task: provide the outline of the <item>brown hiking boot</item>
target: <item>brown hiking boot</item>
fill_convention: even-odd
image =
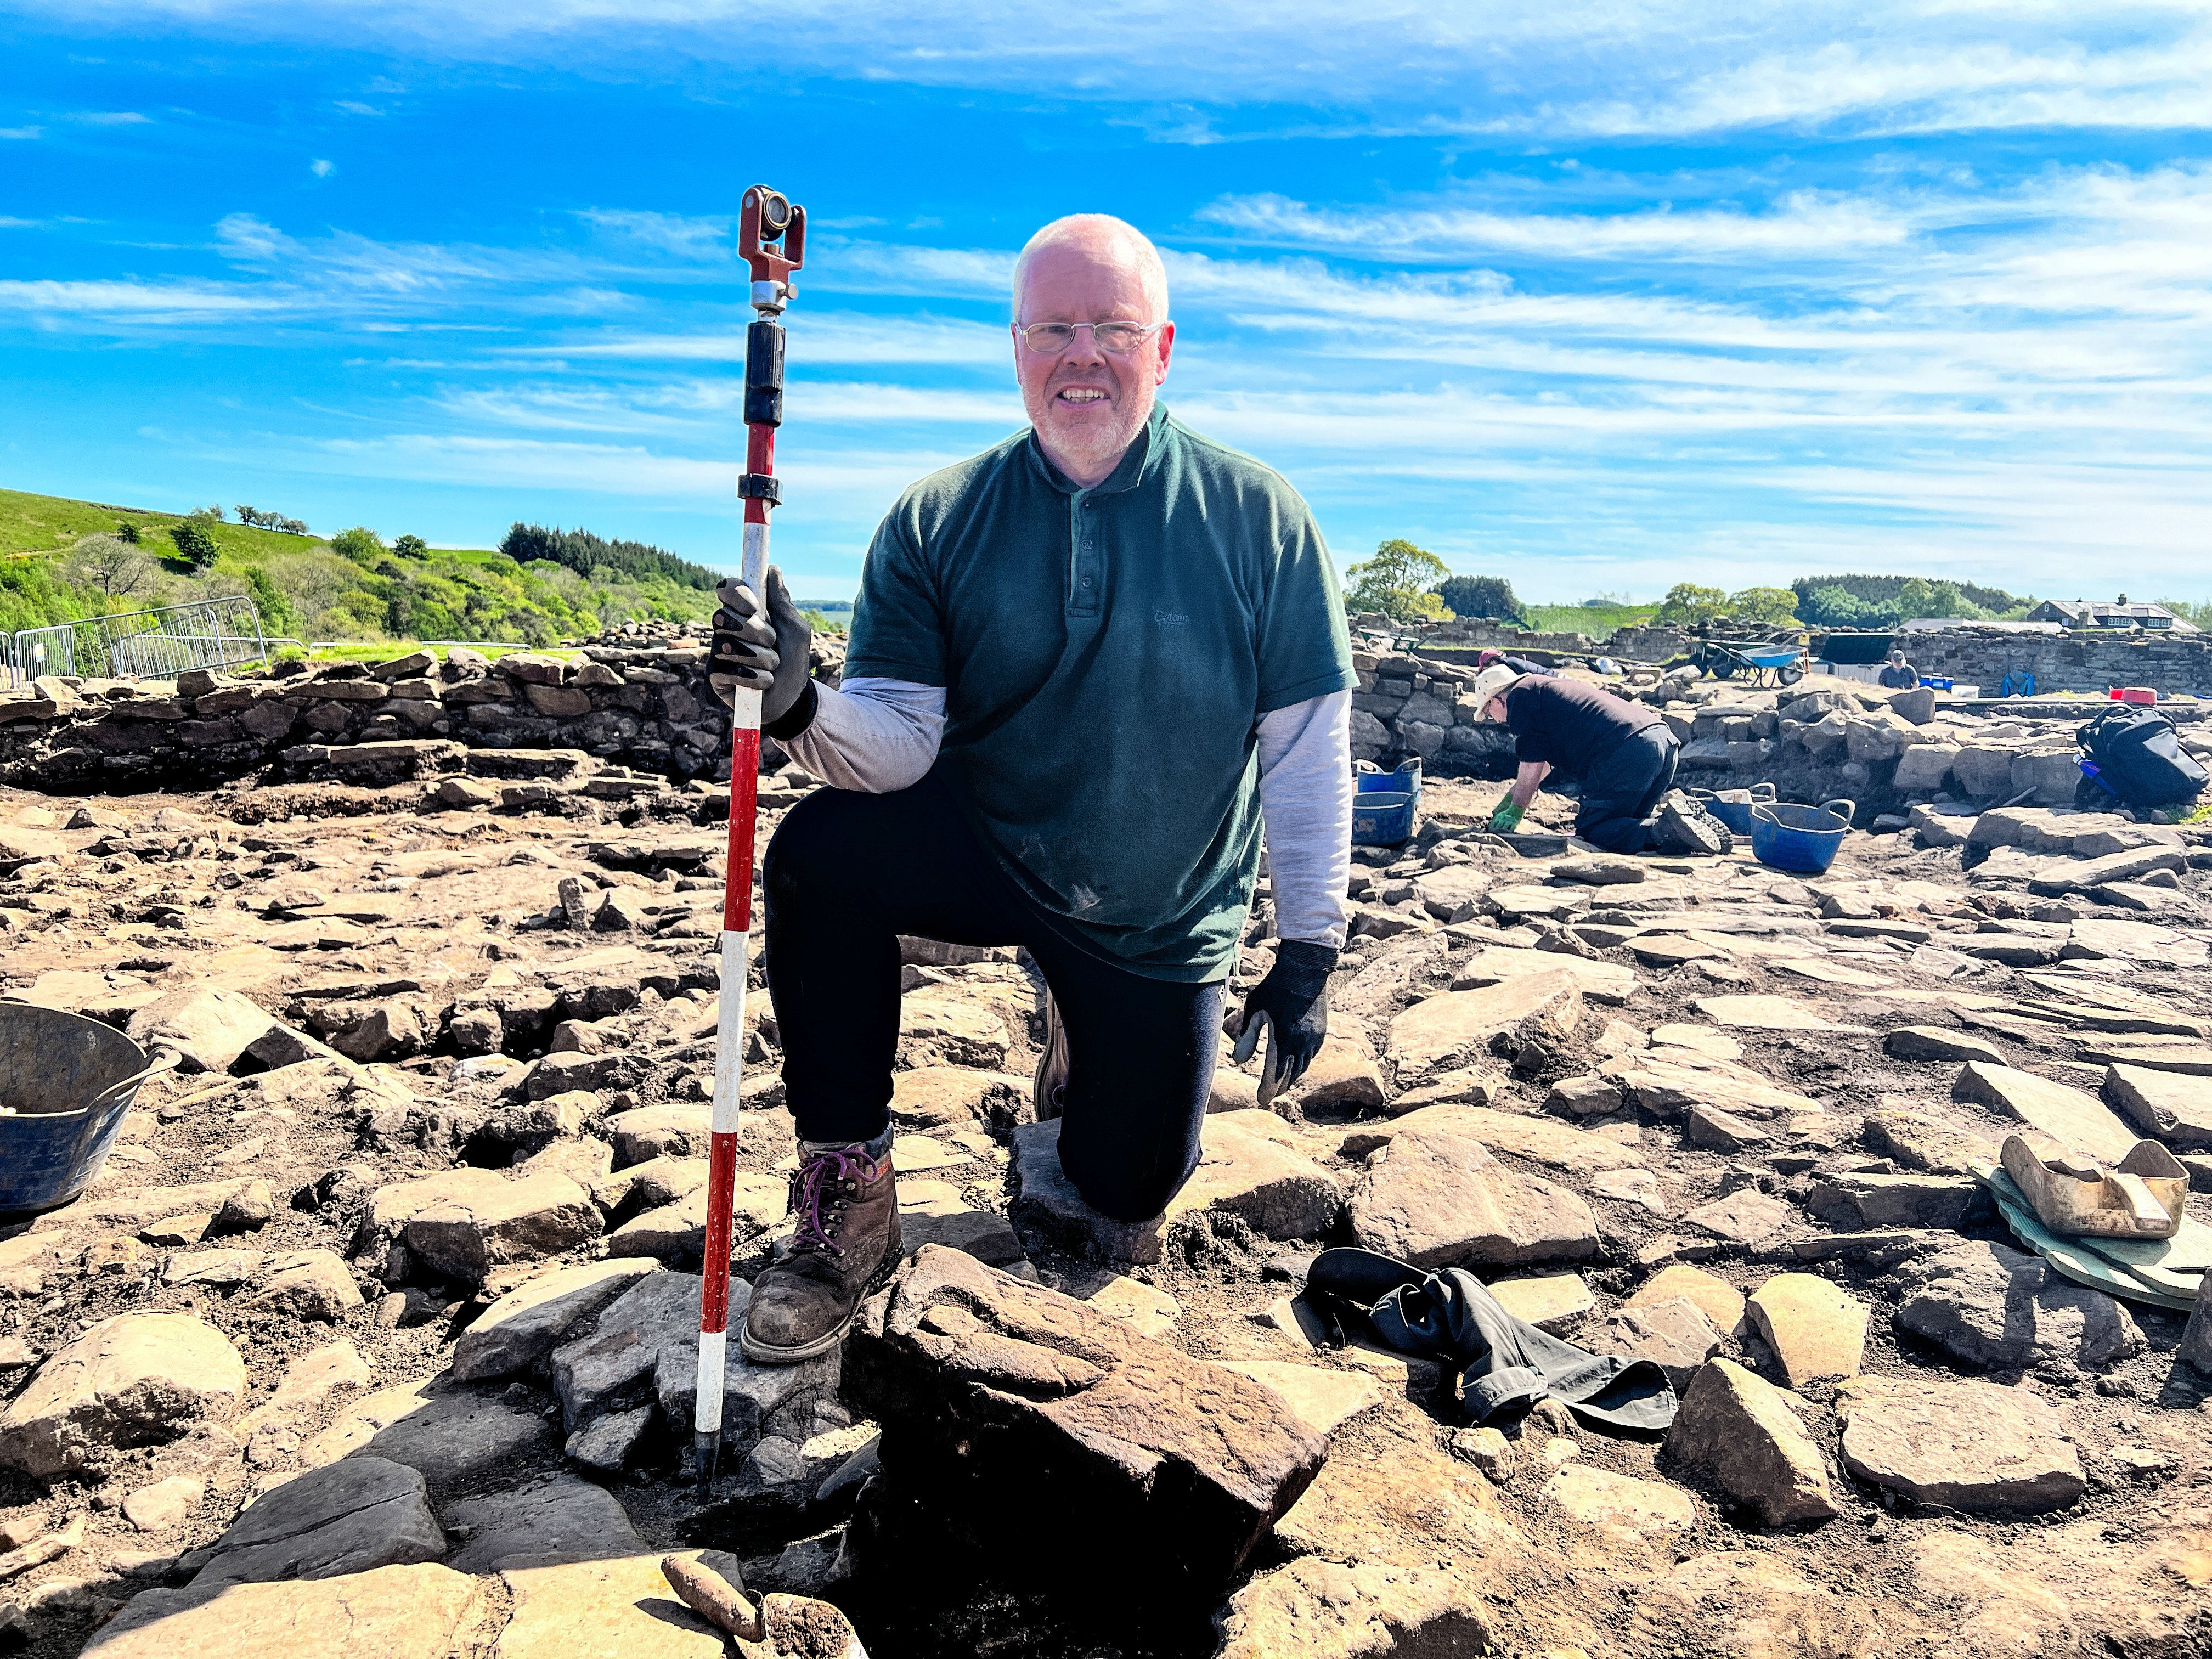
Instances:
[[[1033,1078],[1034,1118],[1040,1122],[1061,1115],[1064,1090],[1069,1077],[1069,1058],[1065,1030],[1051,994],[1048,990],[1045,1005],[1046,1037]]]
[[[779,1248],[777,1260],[757,1277],[738,1338],[741,1352],[756,1364],[792,1364],[826,1352],[842,1340],[863,1297],[890,1276],[901,1260],[896,1180],[890,1154],[873,1161],[858,1146],[801,1152],[800,1170],[791,1179],[790,1212],[798,1218],[797,1231]]]

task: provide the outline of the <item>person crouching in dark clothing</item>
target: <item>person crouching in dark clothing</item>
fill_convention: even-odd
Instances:
[[[1473,692],[1486,719],[1506,724],[1515,738],[1518,771],[1515,783],[1490,820],[1493,831],[1511,833],[1545,780],[1556,769],[1580,783],[1576,836],[1610,853],[1633,854],[1657,846],[1666,850],[1706,853],[1726,852],[1732,843],[1725,826],[1674,787],[1680,742],[1658,714],[1578,679],[1522,676],[1500,665],[1478,677]]]
[[[1919,671],[1907,660],[1905,653],[1901,648],[1893,648],[1888,653],[1887,664],[1880,672],[1877,679],[1881,688],[1892,690],[1907,690],[1916,688],[1920,681]]]
[[[1547,678],[1556,677],[1558,672],[1556,669],[1524,658],[1510,656],[1494,649],[1485,649],[1478,655],[1477,665],[1478,670],[1486,670],[1497,665],[1505,666],[1523,676],[1532,675]]]

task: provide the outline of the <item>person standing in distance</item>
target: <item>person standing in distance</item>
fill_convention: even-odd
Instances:
[[[794,1363],[837,1345],[862,1299],[901,1260],[888,1109],[899,1024],[901,934],[972,945],[1025,945],[1048,982],[1047,1036],[1034,1087],[1038,1117],[1059,1116],[1061,1166],[1091,1206],[1123,1223],[1157,1217],[1194,1170],[1224,1021],[1224,990],[1252,903],[1264,831],[1279,942],[1273,964],[1244,1002],[1238,1058],[1268,1033],[1263,1096],[1297,1079],[1323,1041],[1328,976],[1345,939],[1352,784],[1348,740],[1353,673],[1338,580],[1306,504],[1273,470],[1189,430],[1156,401],[1176,343],[1164,264],[1150,240],[1121,220],[1090,213],[1054,221],[1032,236],[1016,264],[1010,346],[1030,428],[910,487],[882,523],[866,556],[841,689],[808,678],[809,631],[772,568],[763,603],[734,581],[721,588],[711,667],[719,688],[762,690],[763,730],[828,785],[787,812],[766,856],[767,962],[801,1158],[791,1189],[796,1229],[754,1285],[739,1342],[755,1362]]]

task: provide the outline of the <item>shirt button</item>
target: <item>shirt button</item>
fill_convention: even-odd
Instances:
[[[1091,588],[1093,584],[1092,577],[1085,576],[1081,579],[1081,586],[1086,589]]]
[[[1082,551],[1090,552],[1094,550],[1094,543],[1088,541],[1082,543]]]

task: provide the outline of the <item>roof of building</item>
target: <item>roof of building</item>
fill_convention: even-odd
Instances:
[[[2049,614],[2071,621],[2086,620],[2105,626],[2130,623],[2157,626],[2177,632],[2197,632],[2197,627],[2163,605],[2148,603],[2122,604],[2075,600],[2070,601],[2045,600],[2029,613],[2030,618]]]

